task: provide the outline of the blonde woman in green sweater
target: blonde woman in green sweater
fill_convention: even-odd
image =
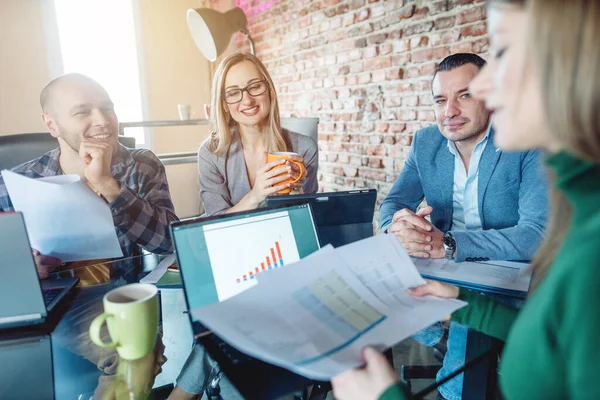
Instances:
[[[486,100],[487,106],[495,112],[493,119],[496,145],[506,151],[542,148],[548,153],[546,163],[553,181],[551,217],[546,239],[533,262],[534,282],[526,304],[520,312],[497,303],[489,297],[438,282],[429,282],[411,292],[417,296],[432,294],[440,297],[459,298],[469,302],[468,306],[451,315],[451,319],[507,342],[500,363],[500,388],[506,400],[569,399],[600,399],[600,383],[597,360],[600,329],[600,101],[600,0],[540,0],[510,1],[488,0],[488,22],[491,60],[471,86],[471,93]],[[387,400],[410,398],[398,382],[398,377],[381,354],[370,348],[364,351],[366,367],[349,371],[334,378],[332,383],[336,399]]]

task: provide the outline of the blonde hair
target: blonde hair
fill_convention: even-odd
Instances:
[[[265,135],[267,151],[293,151],[289,135],[281,126],[279,108],[274,84],[271,77],[263,63],[256,56],[245,53],[233,53],[224,59],[216,69],[213,77],[211,90],[212,96],[209,122],[212,130],[209,146],[209,150],[215,154],[223,154],[228,150],[232,140],[231,129],[237,125],[227,110],[227,105],[221,96],[225,91],[225,83],[226,77],[231,67],[247,60],[255,65],[267,83],[271,106],[269,112]]]
[[[552,134],[565,150],[583,159],[600,164],[600,79],[600,53],[597,40],[600,35],[600,2],[585,0],[528,0],[527,7],[529,21],[528,30],[529,53],[533,55],[534,75],[540,79],[545,115]],[[554,173],[550,170],[551,190],[551,212],[545,240],[532,263],[535,273],[534,289],[539,285],[556,256],[564,240],[572,216],[572,207],[562,192],[558,191],[554,184],[556,180]]]

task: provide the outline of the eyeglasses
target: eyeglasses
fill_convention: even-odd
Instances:
[[[247,92],[250,96],[255,97],[263,94],[268,90],[268,85],[266,81],[262,80],[251,83],[251,84],[246,87],[241,89],[232,89],[227,91],[221,95],[222,99],[229,104],[234,104],[242,101],[243,97],[243,91]]]

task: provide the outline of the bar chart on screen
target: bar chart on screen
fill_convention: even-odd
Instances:
[[[230,224],[222,226],[214,225],[211,229],[204,232],[213,275],[219,300],[222,301],[243,291],[257,284],[256,275],[299,261],[299,254],[289,216],[287,212],[283,212],[263,217],[259,217],[244,219],[235,224]]]
[[[262,272],[277,268],[283,267],[285,265],[284,262],[283,257],[280,246],[278,241],[276,241],[273,247],[271,247],[268,253],[260,263],[251,270],[236,279],[236,283],[241,283],[247,281],[251,279],[255,279],[255,276]]]

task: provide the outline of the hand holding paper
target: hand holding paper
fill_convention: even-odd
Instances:
[[[77,175],[65,175],[33,179],[5,170],[1,173],[15,210],[23,212],[31,245],[41,254],[59,259],[64,262],[106,258],[122,257],[123,255],[116,233],[111,211],[107,203],[99,197]]]
[[[361,351],[365,346],[374,344],[389,347],[450,314],[467,303],[454,299],[442,299],[430,296],[412,297],[406,290],[425,283],[401,245],[393,235],[381,235],[338,248],[318,252],[284,268],[259,275],[258,284],[222,302],[192,310],[192,314],[224,340],[240,350],[255,357],[283,367],[313,379],[326,380],[362,363]]]

